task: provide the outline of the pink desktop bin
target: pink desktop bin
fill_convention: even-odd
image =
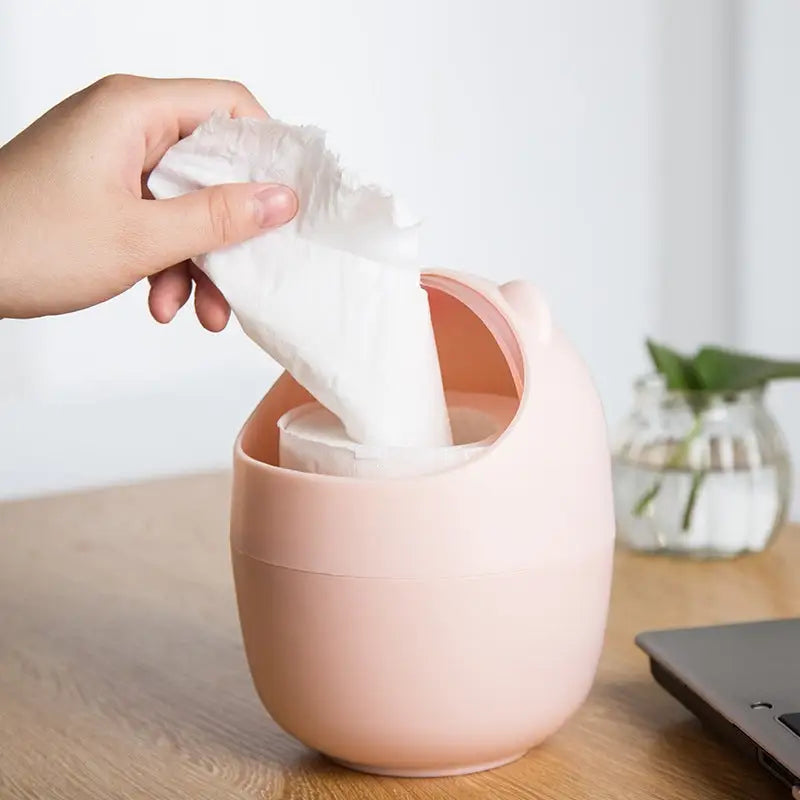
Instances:
[[[614,533],[609,457],[602,408],[586,368],[551,320],[545,304],[535,287],[519,280],[500,287],[472,276],[436,271],[425,275],[445,389],[506,395],[518,399],[517,415],[499,438],[473,461],[439,473],[414,478],[356,479],[302,473],[278,467],[278,418],[311,398],[287,373],[280,377],[252,414],[236,442],[231,531],[232,556],[239,612],[248,662],[259,697],[275,721],[295,738],[342,764],[361,771],[402,776],[430,776],[474,772],[511,762],[555,732],[583,702],[593,681],[603,639],[610,587]]]

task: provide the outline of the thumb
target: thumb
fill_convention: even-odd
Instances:
[[[278,184],[234,183],[213,186],[170,199],[145,202],[147,209],[144,234],[147,239],[147,263],[143,265],[147,274],[152,274],[168,266],[248,239],[290,221],[297,214],[298,199],[291,188]]]

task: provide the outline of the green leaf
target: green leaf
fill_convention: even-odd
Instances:
[[[667,389],[690,391],[704,388],[695,370],[692,360],[684,355],[648,339],[646,345],[656,370],[664,376]]]
[[[715,347],[703,347],[693,359],[693,370],[698,377],[703,389],[710,391],[740,391],[762,386],[771,380],[800,378],[800,362],[774,360]]]

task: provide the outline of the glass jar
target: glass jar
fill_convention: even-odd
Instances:
[[[662,376],[651,376],[636,382],[634,407],[620,427],[613,448],[614,499],[619,541],[636,550],[686,555],[701,558],[730,556],[763,550],[785,520],[790,492],[791,468],[787,448],[777,422],[765,406],[763,388],[724,394],[697,392],[667,391]]]

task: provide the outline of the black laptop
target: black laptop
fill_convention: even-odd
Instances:
[[[795,799],[800,800],[800,618],[721,626],[649,632],[637,636],[637,645],[649,655],[652,673],[655,679],[708,727],[759,762],[763,768],[790,788]]]

